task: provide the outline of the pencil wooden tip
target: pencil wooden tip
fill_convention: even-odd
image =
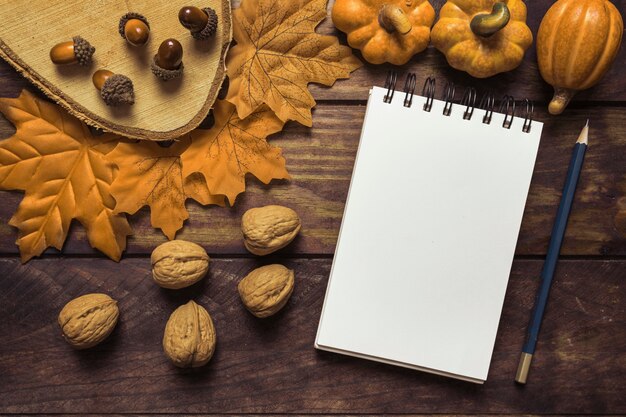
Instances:
[[[589,120],[587,120],[587,122],[585,126],[583,128],[577,140],[577,143],[580,143],[588,145],[588,138],[589,124]]]
[[[515,382],[522,385],[526,384],[530,367],[532,360],[533,355],[525,352],[522,352],[519,363],[515,378]]]

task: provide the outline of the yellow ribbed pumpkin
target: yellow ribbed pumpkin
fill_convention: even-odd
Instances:
[[[537,41],[537,53],[540,72],[545,81],[554,87],[555,91],[554,97],[549,106],[550,114],[561,114],[577,91],[589,88],[596,84],[609,69],[620,48],[624,28],[622,17],[616,7],[609,0],[558,0],[548,11],[540,25]]]
[[[435,18],[435,10],[427,0],[336,0],[332,10],[332,19],[335,27],[348,35],[347,40],[351,47],[361,50],[364,59],[368,62],[374,64],[381,64],[387,62],[397,65],[402,65],[409,61],[411,57],[427,48],[430,40],[430,30]]]
[[[525,52],[533,42],[532,32],[526,24],[527,12],[525,3],[521,0],[448,0],[441,9],[439,21],[435,25],[431,34],[433,45],[445,55],[449,64],[456,69],[464,71],[477,78],[486,78],[502,72],[513,70],[520,65],[523,60]]]

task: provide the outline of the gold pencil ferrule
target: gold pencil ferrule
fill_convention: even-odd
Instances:
[[[515,379],[515,382],[522,384],[526,384],[529,371],[533,355],[528,353],[522,352]]]

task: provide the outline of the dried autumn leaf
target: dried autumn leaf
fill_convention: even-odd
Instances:
[[[183,177],[187,178],[196,173],[201,173],[206,180],[209,189],[212,194],[225,195],[232,204],[239,193],[245,191],[245,174],[250,173],[266,184],[273,179],[284,179],[289,178],[280,149],[269,145],[266,137],[283,129],[284,122],[277,118],[267,106],[260,107],[243,120],[238,117],[235,107],[226,101],[217,101],[214,108],[215,124],[210,130],[197,129],[191,132],[192,143],[182,154]]]
[[[204,205],[211,204],[224,205],[224,196],[211,195],[202,176],[198,175],[189,176],[183,183],[181,168],[181,154],[189,147],[190,141],[188,138],[166,148],[162,147],[155,143],[146,141],[135,143],[121,143],[106,157],[119,167],[120,171],[111,188],[111,192],[117,203],[114,211],[135,214],[142,206],[150,206],[151,212],[151,223],[153,227],[160,228],[169,239],[174,239],[177,231],[182,227],[184,222],[189,216],[185,206],[185,199],[192,198]]]
[[[340,45],[336,37],[317,34],[314,29],[326,16],[327,0],[243,0],[239,9],[233,11],[233,36],[237,44],[230,49],[227,59],[228,75],[231,83],[227,100],[236,105],[239,117],[243,120],[265,102],[282,121],[293,120],[310,127],[312,123],[311,109],[316,103],[306,86],[313,82],[331,86],[338,78],[348,78],[350,73],[362,65],[348,47]]]
[[[16,126],[16,134],[0,143],[0,190],[25,190],[25,196],[9,224],[19,229],[17,244],[24,262],[40,254],[50,246],[61,249],[67,236],[71,220],[75,218],[86,228],[90,244],[115,260],[119,260],[126,245],[126,238],[132,232],[125,216],[113,213],[115,202],[108,191],[116,173],[115,166],[105,159],[105,155],[115,146],[117,139],[109,134],[95,138],[86,126],[57,106],[37,98],[25,90],[17,99],[0,99],[0,111]]]

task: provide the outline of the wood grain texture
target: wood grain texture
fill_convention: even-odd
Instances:
[[[314,111],[314,125],[312,130],[290,122],[282,133],[271,137],[270,142],[283,148],[288,170],[294,178],[290,181],[275,181],[269,188],[248,177],[248,192],[239,197],[233,209],[213,207],[204,208],[192,202],[187,203],[190,219],[178,237],[202,244],[212,254],[247,254],[242,242],[240,231],[240,217],[247,208],[269,204],[280,204],[294,208],[302,218],[303,229],[296,241],[280,253],[287,254],[333,254],[350,180],[365,110],[364,106],[323,104]],[[587,117],[591,119],[590,144],[562,252],[567,255],[626,255],[626,230],[617,230],[616,217],[620,208],[618,202],[623,193],[622,184],[626,184],[626,126],[623,122],[625,112],[622,108],[597,107],[586,109],[571,109],[564,115],[552,118],[541,110],[536,116],[546,123],[517,249],[517,255],[538,255],[545,254],[573,145]],[[147,254],[166,237],[150,226],[148,210],[143,210],[130,219],[136,233],[129,241],[127,254]],[[7,225],[23,194],[2,192],[3,203],[0,207],[0,253],[16,254],[16,231]],[[89,246],[83,228],[75,224],[64,247],[64,254],[96,254]],[[0,137],[10,136],[12,129],[10,124],[0,118]]]
[[[155,413],[210,415],[377,415],[385,414],[454,416],[487,415],[626,415],[624,380],[626,374],[625,291],[626,261],[626,79],[619,73],[626,63],[623,47],[612,70],[597,87],[580,94],[566,114],[553,119],[544,111],[552,90],[539,76],[533,45],[519,70],[480,81],[449,68],[442,54],[431,48],[398,70],[418,72],[418,81],[435,74],[441,86],[446,80],[537,100],[537,117],[546,124],[516,254],[544,256],[573,143],[586,119],[591,118],[591,142],[562,253],[581,259],[560,261],[528,386],[515,386],[513,378],[542,267],[541,259],[517,259],[513,266],[489,377],[484,387],[316,350],[312,348],[359,138],[367,93],[372,84],[382,84],[389,66],[366,66],[331,88],[309,86],[318,102],[312,130],[291,123],[270,141],[283,148],[293,180],[273,183],[269,188],[249,178],[248,192],[238,199],[234,209],[204,208],[189,202],[190,219],[178,237],[201,243],[213,258],[208,279],[180,292],[160,289],[151,280],[148,254],[166,238],[150,227],[147,209],[130,219],[136,230],[125,259],[117,265],[90,249],[81,226],[73,227],[62,255],[50,250],[48,258],[20,265],[15,244],[16,232],[6,224],[23,196],[19,193],[0,192],[0,414],[52,413],[60,415],[77,413],[151,415]],[[161,348],[162,332],[171,310],[193,298],[207,308],[213,317],[219,335],[216,355],[206,368],[180,371],[167,362]],[[96,291],[108,293],[120,302],[121,319],[110,339],[92,350],[77,353],[64,342],[55,320],[62,306],[74,296]],[[239,227],[241,215],[248,207],[277,203],[293,207],[302,216],[303,232],[290,246],[268,258],[251,258],[243,246]],[[296,290],[284,311],[272,319],[258,320],[245,311],[237,295],[236,282],[254,268],[275,261],[296,270]],[[4,62],[0,62],[0,97],[15,97],[30,84]],[[529,24],[535,33],[552,0],[529,1]],[[337,34],[345,45],[345,35],[336,33],[329,18],[317,29],[320,33]],[[14,129],[0,116],[0,138],[9,137]],[[624,13],[626,0],[612,1]],[[438,11],[444,0],[432,1]]]
[[[511,94],[519,99],[528,98],[546,105],[552,96],[552,88],[541,79],[537,65],[535,44],[527,51],[523,64],[514,71],[483,80],[476,79],[460,71],[455,70],[448,65],[443,55],[431,46],[424,52],[415,56],[409,63],[401,67],[389,65],[367,65],[354,72],[350,79],[337,82],[332,88],[311,84],[310,88],[316,100],[366,100],[369,89],[374,83],[380,84],[384,82],[387,71],[395,69],[403,73],[416,72],[418,80],[423,80],[429,76],[434,75],[442,82],[447,79],[461,86],[473,86],[482,91],[491,90],[500,93]],[[598,101],[622,102],[626,101],[626,78],[621,75],[621,69],[626,66],[626,47],[622,47],[611,69],[599,83],[591,89],[580,93],[574,98],[574,105]],[[0,93],[4,96],[16,96],[28,83],[18,75],[5,62],[0,62]],[[541,19],[553,2],[544,0],[528,2],[528,24],[532,31],[536,35]],[[347,45],[346,36],[335,29],[329,17],[316,29],[320,33],[338,36],[342,44]],[[623,15],[626,10],[626,0],[612,0]],[[443,4],[444,0],[432,0],[437,13]],[[240,0],[232,0],[233,7],[239,7]],[[330,0],[328,8],[329,16],[334,1]],[[355,54],[362,59],[357,50]]]
[[[148,259],[126,259],[118,265],[106,260],[60,259],[36,260],[23,267],[17,259],[1,259],[0,268],[0,366],[0,411],[9,413],[62,412],[103,413],[107,412],[222,413],[390,413],[497,414],[626,413],[626,399],[623,395],[623,376],[626,371],[625,296],[626,261],[568,261],[560,262],[528,386],[515,386],[513,378],[541,268],[541,261],[515,261],[507,294],[488,381],[482,386],[316,350],[313,344],[330,267],[330,259],[287,260],[285,264],[296,271],[296,284],[292,298],[280,315],[264,320],[253,318],[241,304],[236,289],[237,281],[260,263],[252,259],[221,259],[212,261],[208,278],[187,289],[179,291],[164,290],[152,283]],[[208,309],[216,325],[217,351],[208,366],[195,370],[177,370],[166,360],[161,347],[162,332],[169,313],[192,298]],[[90,292],[105,292],[119,301],[120,322],[109,340],[89,351],[74,351],[62,338],[55,318],[63,305],[73,297]],[[274,257],[263,262],[283,261]]]
[[[312,85],[311,89],[316,99],[366,100],[373,81],[382,84],[389,69],[396,69],[402,73],[415,72],[419,81],[434,75],[440,81],[439,94],[443,93],[442,88],[446,81],[451,81],[461,86],[473,86],[482,91],[491,90],[500,94],[511,94],[519,99],[529,98],[540,103],[547,103],[551,98],[553,93],[552,88],[541,79],[538,69],[535,42],[526,53],[524,61],[516,70],[482,80],[476,79],[463,72],[451,68],[447,63],[444,55],[431,46],[426,51],[413,57],[409,63],[401,67],[389,65],[367,65],[355,72],[350,79],[337,83],[331,88]],[[576,96],[573,102],[606,101],[626,101],[626,80],[621,74],[626,62],[626,47],[622,47],[612,67],[599,84],[591,89]],[[526,1],[528,12],[528,24],[535,37],[541,20],[554,1]],[[330,18],[320,25],[317,32],[339,36],[341,43],[347,44],[346,36],[335,29]],[[626,16],[626,0],[612,0],[613,4]],[[445,0],[430,0],[438,14]],[[335,1],[331,0],[329,6],[329,12]],[[355,53],[362,59],[360,53]]]
[[[134,0],[132,6],[125,0],[87,2],[81,1],[53,0],[34,8],[30,0],[15,0],[0,3],[0,12],[5,18],[0,30],[0,55],[47,95],[77,117],[89,124],[121,135],[148,140],[165,140],[177,138],[196,128],[207,115],[216,98],[225,75],[225,57],[232,37],[230,0],[209,0],[204,6],[214,8],[220,23],[215,36],[205,41],[197,41],[178,21],[175,12],[188,3],[181,0],[156,1]],[[92,74],[98,69],[106,69],[130,78],[134,86],[136,100],[133,106],[108,107],[92,83]],[[179,39],[184,49],[183,63],[186,69],[181,77],[166,83],[151,74],[150,65],[161,42],[169,38]],[[77,65],[57,66],[50,61],[49,51],[55,44],[71,40],[76,34],[84,37],[96,49],[92,65],[81,67]],[[150,37],[146,45],[139,47],[130,46],[118,32],[119,19],[128,11],[143,13],[150,25]]]

